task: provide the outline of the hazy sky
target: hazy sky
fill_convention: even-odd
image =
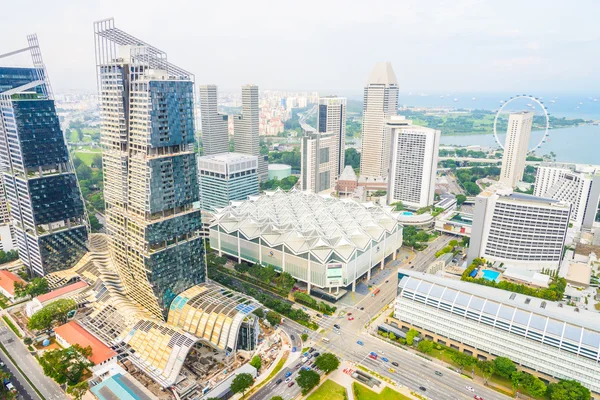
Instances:
[[[117,27],[167,52],[169,61],[195,73],[197,83],[217,83],[222,90],[237,90],[242,83],[254,83],[265,89],[311,90],[359,95],[373,65],[378,61],[392,61],[402,91],[445,92],[495,91],[512,92],[583,92],[593,94],[600,92],[599,66],[600,62],[600,30],[597,19],[600,14],[600,0],[504,0],[500,1],[456,0],[446,1],[406,0],[320,0],[288,1],[284,0],[206,1],[153,0],[137,1],[109,0],[31,0],[27,1],[2,1],[0,30],[0,54],[26,46],[26,34],[34,32],[38,34],[43,54],[55,91],[80,90],[95,90],[93,21],[114,16]]]

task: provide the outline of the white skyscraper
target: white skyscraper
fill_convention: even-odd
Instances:
[[[332,96],[319,97],[318,117],[317,122],[317,130],[321,133],[335,134],[337,141],[337,157],[335,171],[336,178],[342,173],[344,166],[346,123],[346,113],[347,99],[342,97]]]
[[[528,146],[534,115],[532,112],[520,112],[510,114],[509,118],[501,171],[500,182],[515,188],[517,183],[522,180],[525,167],[525,163],[528,150]]]
[[[201,123],[203,148],[205,156],[228,152],[229,148],[228,131],[228,119],[227,115],[218,113],[218,108],[217,85],[201,85],[199,89],[201,113]]]
[[[235,152],[238,153],[253,155],[258,157],[258,174],[259,182],[268,180],[268,163],[264,156],[260,154],[259,127],[259,99],[258,86],[249,84],[242,86],[242,115],[234,117],[234,138]]]
[[[594,167],[579,166],[571,165],[541,165],[537,169],[534,195],[549,198],[570,203],[572,207],[571,219],[576,226],[582,226],[585,228],[591,228],[597,212],[600,193],[600,170],[596,171]]]
[[[511,188],[498,184],[487,189],[476,197],[473,218],[472,232],[468,256],[469,264],[474,258],[482,257],[489,261],[499,261],[507,267],[512,266],[529,270],[540,270],[544,268],[557,269],[561,261],[571,213],[571,207],[569,203],[513,192]]]
[[[389,147],[390,139],[390,129],[385,122],[392,116],[397,115],[398,95],[398,83],[390,62],[383,62],[376,64],[366,84],[364,91],[364,98],[362,132],[362,145],[360,169],[361,176],[380,177],[388,175],[390,151]]]
[[[301,172],[300,185],[301,189],[315,193],[334,189],[337,176],[338,158],[337,151],[339,143],[337,134],[324,134],[312,131],[306,131],[301,141]]]
[[[411,121],[400,116],[396,116],[387,121],[387,125],[391,130],[391,142],[390,165],[388,184],[388,204],[400,201],[411,207],[420,208],[433,204],[434,197],[440,137],[441,131],[429,128],[411,125]]]

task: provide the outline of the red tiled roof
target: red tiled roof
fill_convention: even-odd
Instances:
[[[9,293],[14,296],[14,283],[16,282],[25,283],[25,281],[15,274],[7,270],[0,270],[0,286]]]
[[[42,304],[48,301],[65,295],[69,293],[88,286],[88,284],[83,281],[78,281],[78,282],[68,285],[52,291],[48,293],[36,297]]]
[[[96,365],[97,365],[117,355],[115,351],[114,351],[99,340],[75,321],[73,320],[54,329],[55,333],[71,345],[77,344],[84,348],[90,346],[92,350],[92,354],[89,359]]]

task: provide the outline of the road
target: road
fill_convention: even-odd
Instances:
[[[8,328],[3,319],[0,328],[0,340],[11,356],[18,364],[20,368],[27,376],[36,387],[44,396],[46,400],[53,400],[66,399],[66,395],[58,385],[52,380],[44,375],[43,371],[37,360],[32,356],[26,347],[10,328]],[[25,388],[30,387],[26,391],[33,399],[40,399],[28,383],[26,385],[22,382],[28,382],[24,379],[20,378],[20,375],[14,375],[19,377],[19,381],[23,384]]]
[[[452,239],[456,239],[456,237],[451,235],[444,234],[442,233],[437,239],[427,245],[429,246],[424,250],[416,253],[415,257],[411,260],[409,265],[402,265],[402,268],[408,268],[413,269],[416,271],[424,272],[427,268],[435,259],[435,253],[447,245]]]
[[[39,400],[40,398],[35,391],[6,355],[0,351],[0,360],[6,364],[6,366],[0,369],[11,373],[12,377],[10,380],[19,393],[20,398],[27,400]]]

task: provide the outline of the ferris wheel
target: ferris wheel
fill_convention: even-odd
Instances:
[[[497,129],[497,125],[498,119],[500,115],[508,104],[518,99],[526,99],[532,102],[526,105],[531,108],[532,111],[536,108],[533,103],[537,104],[541,109],[545,118],[545,122],[544,133],[539,143],[532,148],[528,150],[528,153],[532,152],[536,149],[541,147],[543,143],[545,143],[549,134],[550,123],[549,114],[546,107],[541,100],[541,98],[523,94],[512,97],[507,101],[503,102],[494,119],[493,130],[495,139],[500,148],[504,150],[504,145],[499,139]]]

